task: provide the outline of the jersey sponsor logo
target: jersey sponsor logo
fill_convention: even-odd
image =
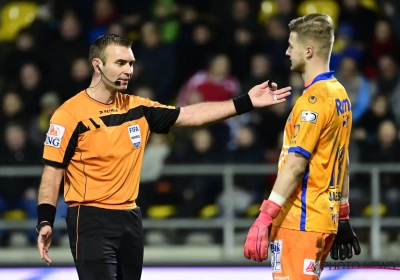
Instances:
[[[320,265],[320,261],[318,260],[308,259],[304,259],[303,272],[304,274],[309,275],[317,275],[319,276],[321,272]]]
[[[48,131],[46,135],[45,145],[57,148],[60,148],[62,138],[65,132],[65,128],[66,127],[55,124],[51,124]]]
[[[274,276],[273,280],[290,280],[290,276]]]
[[[99,111],[99,114],[107,114],[114,113],[118,113],[118,109],[112,108],[114,109],[110,109]]]
[[[318,114],[317,112],[309,111],[302,111],[301,114],[301,122],[305,122],[316,123],[318,118]]]
[[[337,112],[338,117],[339,116],[349,111],[351,111],[351,106],[350,102],[347,98],[342,100],[338,99],[335,99],[335,103]]]
[[[140,146],[141,142],[141,136],[140,129],[139,125],[132,125],[134,126],[129,126],[128,129],[129,135],[132,142],[135,148],[138,148]]]
[[[275,241],[270,243],[271,253],[271,260],[272,272],[280,272],[282,271],[281,260],[282,248],[283,244],[283,240],[275,240]]]
[[[317,97],[315,96],[310,96],[308,99],[309,103],[314,104],[317,102]]]

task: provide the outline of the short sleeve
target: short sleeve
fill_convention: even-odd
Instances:
[[[143,104],[143,108],[144,114],[149,126],[151,132],[166,134],[168,133],[170,128],[174,125],[180,113],[180,109],[179,107],[163,105],[158,102],[152,101],[148,99],[142,99]]]
[[[311,156],[320,138],[322,132],[325,126],[326,119],[323,107],[316,104],[313,104],[306,101],[300,101],[295,105],[293,111],[293,120],[294,128],[291,141],[290,142],[289,153],[297,152],[301,154],[305,157],[309,159]]]
[[[60,168],[65,168],[74,154],[77,146],[78,137],[77,122],[68,112],[62,109],[58,109],[53,115],[50,121],[50,126],[45,138],[43,157],[42,161],[44,164]]]

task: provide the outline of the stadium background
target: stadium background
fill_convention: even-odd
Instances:
[[[133,41],[133,49],[137,62],[128,93],[143,96],[169,104],[185,105],[203,101],[221,100],[245,93],[254,85],[273,76],[279,86],[291,85],[293,90],[290,102],[254,112],[206,128],[190,129],[173,129],[168,136],[152,135],[145,154],[138,202],[144,213],[146,233],[145,266],[174,266],[172,277],[165,271],[146,268],[143,279],[174,279],[199,277],[210,279],[225,277],[240,279],[262,274],[269,279],[268,262],[260,266],[244,259],[242,249],[246,233],[258,211],[259,204],[273,185],[284,124],[291,108],[303,87],[301,76],[289,72],[289,61],[285,56],[288,34],[287,23],[294,17],[313,12],[329,13],[336,23],[336,38],[330,67],[351,96],[354,124],[351,148],[351,190],[352,218],[363,249],[362,255],[354,259],[361,261],[397,261],[400,255],[400,242],[398,238],[400,203],[400,147],[398,126],[400,122],[400,76],[398,51],[400,32],[400,0],[307,0],[153,0],[71,0],[1,1],[0,5],[0,92],[1,96],[0,147],[0,279],[72,279],[76,274],[63,274],[63,270],[44,268],[35,247],[36,197],[42,167],[40,161],[49,119],[57,106],[90,84],[91,66],[87,60],[89,44],[99,35],[113,33],[126,36]],[[65,204],[59,200],[57,221],[50,253],[55,266],[72,266],[72,261],[65,232]],[[366,272],[342,270],[339,277],[326,274],[326,279],[366,278]],[[210,266],[233,266],[246,268],[244,277],[239,270],[228,269],[219,273]],[[201,270],[179,270],[178,266],[202,266]],[[37,271],[22,269],[31,266],[41,266]],[[380,271],[380,276],[394,271]],[[14,267],[10,274],[6,267]]]

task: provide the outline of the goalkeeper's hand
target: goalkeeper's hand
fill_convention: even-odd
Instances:
[[[358,239],[353,230],[350,224],[349,219],[349,215],[350,209],[348,203],[347,203],[340,206],[339,217],[338,231],[331,249],[330,251],[330,255],[333,260],[340,260],[351,259],[353,256],[353,250],[355,255],[359,255],[361,252],[361,250]]]
[[[269,234],[273,219],[278,215],[281,208],[278,204],[270,200],[264,200],[260,208],[260,213],[258,217],[250,229],[247,236],[244,246],[244,256],[248,259],[253,259],[254,261],[261,262],[268,258],[269,240]]]

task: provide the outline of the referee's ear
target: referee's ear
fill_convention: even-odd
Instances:
[[[94,69],[93,74],[96,73],[101,74],[101,68],[100,68],[102,65],[101,61],[100,61],[97,59],[93,59],[92,61],[93,71]]]

